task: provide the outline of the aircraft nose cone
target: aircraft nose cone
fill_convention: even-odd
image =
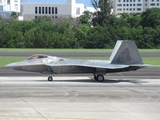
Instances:
[[[15,67],[16,65],[16,63],[12,63],[5,65],[5,67]]]

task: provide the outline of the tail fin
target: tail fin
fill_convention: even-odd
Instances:
[[[111,64],[143,64],[143,62],[141,58],[140,54],[134,41],[128,40],[118,40],[115,46],[110,58]]]

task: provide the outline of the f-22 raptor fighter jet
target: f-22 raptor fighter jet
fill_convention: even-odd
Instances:
[[[111,55],[109,60],[78,60],[62,58],[54,56],[50,56],[41,54],[38,54],[34,55],[23,61],[9,64],[4,67],[9,67],[18,70],[33,72],[39,72],[45,74],[52,74],[50,75],[57,74],[68,74],[73,73],[71,74],[84,73],[91,73],[94,75],[94,79],[100,82],[104,81],[104,75],[107,73],[123,72],[128,71],[132,71],[137,70],[141,68],[147,67],[149,65],[143,64],[141,57],[139,53],[136,45],[134,41],[128,40],[118,40]],[[52,76],[48,76],[48,81],[52,81],[53,80]]]

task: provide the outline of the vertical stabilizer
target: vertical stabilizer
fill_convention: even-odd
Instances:
[[[140,54],[134,41],[128,40],[118,40],[115,46],[110,58],[111,64],[143,64]]]

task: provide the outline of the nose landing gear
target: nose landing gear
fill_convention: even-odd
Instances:
[[[53,81],[53,77],[51,76],[49,76],[48,79],[48,81]]]

